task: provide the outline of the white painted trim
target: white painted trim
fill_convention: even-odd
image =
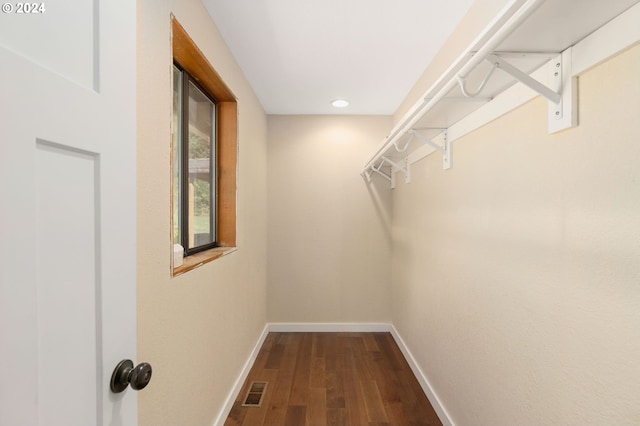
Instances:
[[[212,426],[223,426],[246,379],[269,332],[389,332],[392,336],[404,356],[430,402],[444,426],[455,426],[448,413],[442,404],[437,395],[406,345],[395,328],[391,323],[270,323],[266,324],[241,372],[227,398],[215,421]]]
[[[391,332],[392,325],[388,323],[271,323],[267,325],[269,331],[276,332]]]
[[[224,404],[213,424],[215,426],[223,426],[231,411],[234,403],[241,390],[244,383],[269,332],[269,324],[265,325],[265,326],[248,358],[243,367],[231,390],[228,394]]]
[[[422,388],[439,418],[444,426],[455,426],[455,424],[438,397],[435,391],[422,371],[414,357],[393,325],[390,325],[391,329],[390,332],[396,343],[403,354],[416,378],[417,378]]]

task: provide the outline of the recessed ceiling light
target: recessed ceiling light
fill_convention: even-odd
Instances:
[[[338,99],[331,101],[332,106],[336,107],[337,108],[343,108],[348,106],[349,105],[349,101],[344,99]]]

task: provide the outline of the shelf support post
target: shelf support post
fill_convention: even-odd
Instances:
[[[549,102],[548,109],[548,133],[551,134],[573,127],[577,126],[578,116],[577,88],[578,78],[572,75],[572,48],[570,47],[553,59],[551,63],[550,76],[551,87],[557,89],[561,94],[561,100],[557,103]]]

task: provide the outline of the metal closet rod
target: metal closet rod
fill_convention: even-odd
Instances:
[[[383,145],[366,165],[360,174],[365,175],[367,171],[402,137],[410,131],[420,119],[449,93],[458,83],[457,76],[466,76],[481,62],[485,60],[496,48],[500,44],[546,0],[526,0],[507,20],[480,48],[476,48],[480,41],[515,5],[522,1],[512,0],[492,22],[472,43],[424,95],[419,103],[415,105],[405,116],[399,125],[395,127],[391,134]],[[432,97],[431,92],[448,76],[448,82]],[[456,71],[456,69],[463,60],[472,54],[469,60]]]

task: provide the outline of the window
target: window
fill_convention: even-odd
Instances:
[[[236,242],[236,173],[237,151],[237,101],[207,60],[176,20],[172,18],[173,68],[172,176],[172,244],[181,244],[185,250],[184,265],[172,268],[174,275],[187,271],[216,258],[234,249]]]
[[[192,77],[176,63],[173,70],[173,111],[174,131],[172,136],[173,144],[173,227],[174,243],[182,245],[188,255],[217,246],[216,232],[217,226],[216,216],[217,208],[217,180],[216,105],[213,99],[196,85]]]

